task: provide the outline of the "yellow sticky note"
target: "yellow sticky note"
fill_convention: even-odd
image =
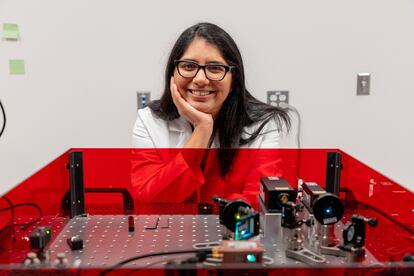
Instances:
[[[3,37],[4,39],[13,40],[17,40],[19,37],[19,29],[18,24],[3,23]]]
[[[10,74],[13,75],[24,75],[25,73],[25,69],[24,60],[9,60],[9,64]]]

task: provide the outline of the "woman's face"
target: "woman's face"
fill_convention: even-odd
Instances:
[[[174,80],[181,95],[187,102],[199,111],[211,114],[215,118],[216,118],[225,100],[230,92],[232,80],[232,75],[230,70],[221,81],[209,80],[206,76],[204,70],[200,68],[195,77],[191,78],[183,78],[178,72],[176,67],[174,73]],[[203,38],[195,37],[179,60],[191,61],[201,65],[210,64],[219,64],[228,65],[222,55],[219,49],[214,45],[209,43]]]

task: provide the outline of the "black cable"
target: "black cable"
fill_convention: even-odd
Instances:
[[[3,198],[9,205],[11,209],[10,208],[11,212],[11,224],[13,225],[15,221],[15,217],[14,206],[10,199],[9,199],[5,196],[0,197]],[[13,239],[16,240],[15,233],[14,227],[13,229],[12,227],[13,231]],[[0,232],[1,233],[3,229],[1,229]]]
[[[211,253],[211,249],[203,250],[195,250],[194,249],[190,250],[173,251],[167,252],[161,252],[146,254],[132,257],[116,264],[98,274],[98,276],[102,276],[108,274],[114,270],[130,262],[145,258],[159,256],[172,255],[177,254],[198,253],[204,252],[206,254]]]
[[[0,99],[0,108],[2,112],[3,120],[3,125],[0,131],[0,137],[1,137],[5,129],[6,123],[6,116],[4,108]]]
[[[164,260],[155,261],[151,263],[146,265],[146,266],[138,268],[131,268],[131,270],[127,271],[124,274],[123,272],[122,276],[132,275],[131,274],[137,275],[137,270],[140,269],[138,270],[148,269],[157,264],[160,264],[164,262],[165,262],[167,266],[169,262],[173,261],[175,260],[171,258],[171,259],[166,260],[162,259]],[[119,272],[117,272],[117,275],[121,275]]]
[[[9,199],[5,196],[1,196],[1,198],[2,198],[9,204],[11,212],[11,224],[14,224],[15,214],[14,210],[14,206],[10,199]]]
[[[31,203],[19,203],[6,208],[0,209],[0,212],[3,212],[8,210],[12,210],[18,207],[31,206],[37,209],[39,213],[38,217],[35,219],[31,221],[26,223],[16,224],[14,223],[7,225],[1,229],[0,230],[0,234],[5,230],[8,228],[19,227],[23,227],[21,228],[26,229],[30,226],[41,220],[42,216],[42,212],[41,208],[37,204]]]
[[[171,259],[165,260],[164,259],[152,262],[152,263],[145,265],[147,266],[132,269],[126,273],[122,274],[122,276],[126,276],[131,274],[135,274],[138,270],[147,269],[157,264],[166,263],[164,268],[168,268],[170,266],[175,266],[190,265],[198,263],[203,262],[207,259],[207,252],[205,251],[200,251],[196,253],[196,256],[192,257],[182,260]],[[187,268],[189,267],[184,267]]]
[[[3,196],[1,197],[11,206],[6,208],[0,209],[0,212],[5,212],[3,211],[11,210],[12,216],[11,224],[5,226],[1,229],[0,230],[0,236],[7,228],[12,228],[13,234],[13,239],[16,240],[15,230],[14,227],[22,227],[22,229],[26,229],[37,222],[42,218],[42,212],[41,208],[37,205],[33,203],[22,203],[14,205],[7,197]],[[35,219],[31,221],[26,223],[18,224],[14,223],[15,221],[15,214],[14,209],[18,207],[22,207],[25,206],[32,206],[36,208],[39,212],[39,216]],[[4,251],[4,248],[0,246],[0,251]]]
[[[8,203],[11,208],[11,224],[14,224],[14,211],[13,204],[7,197],[3,196],[1,197]],[[12,228],[12,232],[13,240],[16,241],[16,237],[14,228]],[[3,251],[5,251],[4,247],[0,244],[0,252]],[[3,229],[0,229],[0,234],[2,233]],[[6,229],[6,227],[3,228]]]

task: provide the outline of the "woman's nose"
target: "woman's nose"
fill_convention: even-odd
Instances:
[[[193,82],[199,85],[204,85],[209,83],[209,81],[206,76],[205,72],[206,71],[202,69],[204,68],[200,68],[200,69],[197,73],[195,77],[194,75]]]

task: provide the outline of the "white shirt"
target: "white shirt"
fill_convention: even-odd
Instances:
[[[169,121],[160,118],[153,113],[149,107],[148,107],[138,110],[138,117],[134,125],[132,141],[133,147],[140,148],[182,148],[192,135],[192,129],[189,123],[182,117]],[[270,120],[263,128],[255,140],[239,148],[274,148],[285,147],[286,137],[286,131],[280,130],[274,120]],[[261,122],[259,122],[245,128],[242,137],[247,138],[260,126]],[[212,148],[217,148],[219,145],[216,137],[213,141]]]

